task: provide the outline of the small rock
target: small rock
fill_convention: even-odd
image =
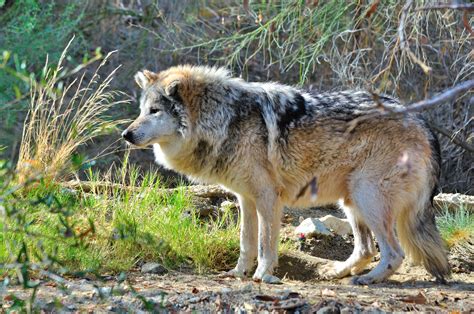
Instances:
[[[319,314],[333,314],[340,313],[340,312],[336,307],[329,305],[330,306],[325,306],[320,309],[315,313]]]
[[[221,289],[221,293],[224,294],[226,294],[232,292],[232,289],[225,287]]]
[[[353,310],[348,307],[345,307],[340,310],[340,314],[349,314],[354,312],[354,310]]]
[[[96,296],[100,298],[106,298],[110,296],[112,291],[112,288],[110,287],[97,287],[93,294],[94,298]]]
[[[257,308],[256,309],[256,305],[251,303],[245,302],[244,304],[244,308],[246,311],[255,312]]]
[[[307,238],[313,237],[320,234],[323,235],[333,235],[329,229],[317,218],[307,218],[295,229],[295,233],[298,235],[303,234]]]
[[[187,302],[192,303],[196,303],[201,301],[201,297],[197,296],[199,297],[194,297],[187,300]]]
[[[113,306],[114,305],[110,305],[106,307],[106,310],[110,312],[116,312],[118,311],[117,307]]]
[[[329,228],[335,233],[341,236],[352,234],[352,228],[347,219],[343,219],[330,215],[326,215],[325,217],[321,218],[320,219],[320,220],[325,226]]]
[[[250,292],[254,289],[253,288],[252,284],[247,284],[245,285],[240,288],[241,292]]]
[[[155,263],[151,262],[149,263],[145,263],[141,268],[141,272],[144,273],[150,273],[154,274],[163,275],[167,273],[168,271],[165,267],[158,263]]]

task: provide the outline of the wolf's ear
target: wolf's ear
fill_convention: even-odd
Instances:
[[[174,80],[168,84],[165,89],[165,93],[172,98],[176,98],[178,95],[178,91],[181,84],[182,83],[178,80]]]
[[[156,73],[146,70],[137,72],[134,77],[136,82],[139,86],[140,88],[144,89],[156,80],[157,80],[158,76]]]

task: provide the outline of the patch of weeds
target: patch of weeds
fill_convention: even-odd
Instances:
[[[457,210],[453,212],[445,208],[443,215],[437,217],[437,225],[443,238],[447,244],[450,248],[468,241],[474,239],[474,216],[471,211],[464,206],[460,206]]]
[[[192,207],[191,196],[186,193],[184,189],[179,189],[172,193],[165,193],[160,190],[161,184],[160,177],[155,173],[147,173],[138,185],[139,172],[137,168],[127,166],[125,161],[123,168],[115,172],[120,174],[118,180],[127,182],[126,186],[134,187],[138,186],[138,190],[124,189],[117,185],[105,193],[87,196],[84,203],[84,214],[93,219],[102,228],[97,228],[98,236],[93,246],[104,262],[102,267],[113,271],[126,270],[138,263],[146,261],[159,261],[172,268],[184,263],[194,267],[199,271],[228,268],[235,262],[238,255],[239,240],[238,235],[238,224],[233,221],[230,212],[212,220],[204,223],[195,215],[186,215]],[[92,180],[110,182],[110,177],[99,179],[100,175],[92,175]]]

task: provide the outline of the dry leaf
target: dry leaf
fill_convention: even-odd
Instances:
[[[399,299],[402,301],[407,303],[422,304],[426,304],[427,300],[425,296],[422,292],[419,292],[418,295],[414,296],[409,296]]]
[[[255,298],[256,300],[268,302],[275,302],[279,300],[278,298],[267,295],[256,295]]]

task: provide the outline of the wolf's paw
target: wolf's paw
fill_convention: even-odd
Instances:
[[[318,273],[321,278],[324,279],[328,280],[333,279],[339,279],[345,277],[350,274],[350,268],[346,267],[345,263],[344,262],[334,261],[321,266],[318,269]]]
[[[220,278],[245,278],[247,275],[248,274],[244,271],[239,270],[235,268],[234,269],[224,272],[220,274],[219,275]]]
[[[352,277],[351,281],[351,284],[356,285],[367,285],[376,283],[380,281],[375,278],[371,276],[365,275],[361,276],[356,276]]]

